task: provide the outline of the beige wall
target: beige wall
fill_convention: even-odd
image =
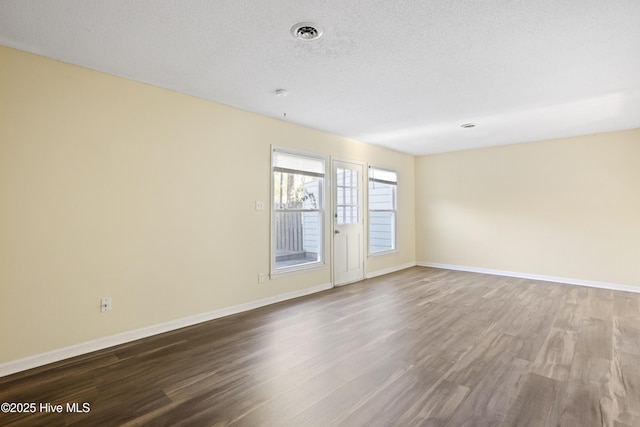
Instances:
[[[416,159],[416,249],[417,261],[558,277],[640,287],[640,129],[618,132],[425,156]]]
[[[270,201],[270,144],[284,146],[398,169],[400,183],[399,254],[368,258],[366,268],[371,273],[415,262],[414,157],[157,88],[2,47],[0,51],[0,364],[131,330],[332,282],[329,268],[256,283],[258,272],[269,273],[269,210],[254,211],[255,200]],[[113,297],[113,312],[100,314],[99,301],[104,295]]]
[[[369,274],[419,261],[640,286],[640,130],[636,130],[419,157],[413,157],[172,92],[17,51],[0,46],[0,364],[108,336],[331,282],[330,268],[288,276],[257,284],[257,273],[269,271],[269,211],[254,211],[255,200],[269,201],[270,145],[284,146],[394,168],[399,171],[399,254],[368,258],[366,268]],[[114,311],[102,315],[97,307],[102,296],[112,296]],[[229,180],[240,174],[241,186]]]

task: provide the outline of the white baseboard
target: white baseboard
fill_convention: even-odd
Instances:
[[[417,265],[415,262],[410,262],[412,263],[408,263],[388,268],[368,273],[364,276],[368,279],[387,274],[402,270],[408,268],[413,267]]]
[[[0,377],[8,375],[51,363],[121,344],[189,326],[280,302],[326,290],[334,286],[330,283],[320,285],[270,297],[234,306],[186,317],[155,325],[121,333],[36,355],[0,364]]]
[[[526,273],[488,269],[472,267],[426,262],[418,262],[417,266],[429,267],[453,270],[464,271],[504,276],[537,280],[561,283],[613,290],[640,293],[640,287],[602,282],[552,276],[539,275]]]

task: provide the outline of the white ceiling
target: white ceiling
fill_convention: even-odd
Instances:
[[[145,0],[0,0],[0,44],[307,126],[413,154],[424,154],[640,127],[640,0]],[[319,40],[305,42],[291,37],[290,28],[300,21],[315,21],[325,32]],[[275,96],[275,89],[286,88],[288,97]],[[477,128],[461,129],[461,123],[476,122]]]

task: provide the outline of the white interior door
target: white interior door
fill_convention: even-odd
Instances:
[[[364,229],[362,203],[363,164],[352,163],[333,160],[333,230],[334,234],[333,255],[334,283],[337,286],[364,279]]]

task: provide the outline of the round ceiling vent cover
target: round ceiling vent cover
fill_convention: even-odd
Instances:
[[[322,36],[323,32],[321,28],[316,24],[309,22],[304,22],[296,24],[292,27],[291,32],[294,37],[301,40],[308,41],[317,39]]]

